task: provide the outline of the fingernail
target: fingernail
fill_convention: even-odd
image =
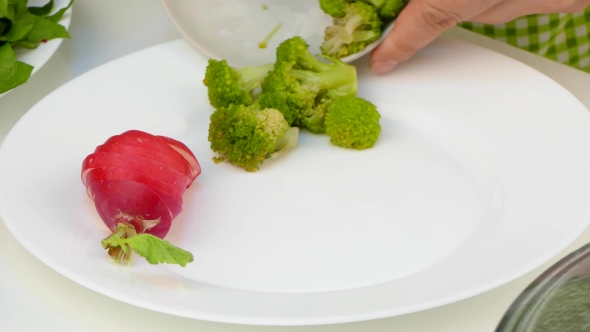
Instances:
[[[374,62],[376,63],[371,64],[371,69],[374,73],[379,75],[384,74],[392,70],[397,64],[397,62],[390,60],[382,60],[378,61]]]

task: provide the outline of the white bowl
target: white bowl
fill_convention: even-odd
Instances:
[[[300,36],[306,40],[312,53],[319,54],[325,28],[332,24],[332,19],[320,9],[319,0],[299,0],[295,1],[275,0],[265,0],[261,1],[245,0],[161,0],[164,8],[173,23],[185,38],[198,49],[211,58],[227,60],[230,65],[240,67],[266,64],[275,61],[275,49],[284,40],[294,36]],[[382,39],[369,45],[364,51],[341,59],[346,62],[351,62],[368,53],[378,45]],[[282,24],[280,28],[268,43],[266,48],[262,49],[258,46],[265,38],[278,24]],[[386,28],[387,33],[392,25]]]

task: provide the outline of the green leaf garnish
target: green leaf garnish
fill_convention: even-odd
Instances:
[[[37,17],[36,23],[35,24],[26,38],[22,38],[28,41],[37,42],[45,41],[50,40],[57,38],[70,38],[69,34],[65,28],[57,23],[44,18]]]
[[[0,0],[0,94],[26,82],[32,73],[33,67],[27,64],[17,61],[13,48],[35,49],[43,42],[59,38],[70,38],[69,32],[59,23],[66,11],[73,5],[74,0],[70,0],[69,4],[51,15],[54,5],[54,0],[50,0],[47,4],[41,7],[28,7],[28,0]]]
[[[38,18],[37,16],[30,14],[25,8],[25,11],[19,10],[15,10],[14,18],[12,20],[12,26],[6,35],[7,41],[12,42],[16,42],[26,37],[33,28]]]
[[[60,21],[63,16],[67,10],[71,7],[74,1],[75,0],[71,0],[67,6],[61,9],[54,14],[50,16],[47,17],[47,19],[51,21],[56,22]]]
[[[8,13],[8,0],[0,0],[0,17],[6,17]]]
[[[45,16],[49,14],[53,8],[54,2],[54,0],[50,0],[47,4],[41,7],[29,7],[29,12],[34,15],[39,16]]]
[[[17,61],[16,56],[12,48],[8,43],[0,47],[0,93],[10,90],[26,82],[32,73],[33,68],[34,67],[19,61]]]
[[[0,18],[0,38],[5,41],[5,37],[8,32],[11,29],[12,25],[12,21],[7,18]]]
[[[135,234],[133,227],[123,224],[119,224],[117,230],[112,235],[101,241],[103,248],[109,250],[109,255],[118,262],[122,262],[128,265],[131,263],[133,251],[146,259],[151,264],[165,263],[170,264],[177,264],[183,267],[194,259],[191,253],[173,245],[164,240],[149,234]]]

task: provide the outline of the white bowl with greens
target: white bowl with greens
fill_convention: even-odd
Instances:
[[[174,25],[190,43],[210,58],[227,60],[231,66],[254,66],[274,62],[276,47],[283,41],[294,36],[299,36],[306,40],[312,54],[325,54],[339,58],[345,62],[350,62],[368,53],[377,46],[392,27],[393,17],[382,17],[380,13],[386,3],[405,3],[405,0],[301,0],[295,1],[273,0],[250,1],[238,0],[161,0],[163,6]],[[372,14],[377,23],[372,26],[379,31],[370,31],[369,24],[363,24],[357,15],[358,9],[353,7],[375,7]],[[361,39],[359,43],[348,52],[340,51],[349,48],[342,43],[352,43],[354,39]],[[338,26],[330,31],[332,36],[326,37],[327,27]],[[331,6],[336,7],[340,6],[342,10],[324,10]],[[326,12],[331,12],[339,17],[332,17]]]
[[[17,0],[0,3],[0,97],[4,96],[7,92],[23,84],[45,64],[55,52],[64,38],[69,38],[68,28],[71,20],[71,6],[74,1],[68,0]]]

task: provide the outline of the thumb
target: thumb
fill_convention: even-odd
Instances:
[[[400,63],[408,59],[419,50],[433,41],[446,30],[456,26],[459,22],[472,17],[501,1],[479,0],[411,0],[397,18],[391,31],[384,41],[374,50],[371,56],[370,65],[372,71],[377,74],[383,74],[391,70]]]

